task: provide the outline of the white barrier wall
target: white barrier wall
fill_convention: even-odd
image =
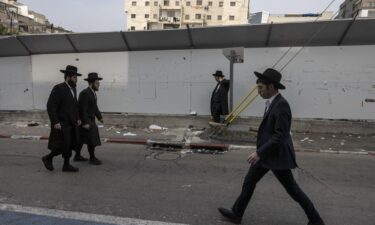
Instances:
[[[229,77],[229,62],[222,54],[222,50],[218,49],[211,50],[184,50],[150,51],[110,53],[97,53],[38,55],[32,56],[33,105],[28,105],[24,108],[44,109],[50,91],[54,84],[63,81],[63,74],[58,71],[68,64],[77,65],[84,76],[79,80],[79,91],[87,85],[82,79],[90,72],[95,71],[104,77],[98,98],[100,108],[106,112],[119,112],[161,114],[187,114],[191,111],[197,111],[199,115],[206,115],[210,113],[209,105],[211,93],[216,84],[211,74],[220,69]],[[288,89],[280,92],[289,100],[295,118],[356,119],[374,119],[375,111],[375,103],[364,101],[368,99],[375,99],[375,46],[347,46],[343,47],[312,47],[304,49],[300,54],[283,72],[283,82]],[[239,101],[255,83],[256,79],[253,74],[253,70],[262,71],[271,66],[283,55],[288,48],[254,48],[245,50],[245,64],[235,64],[235,73],[234,90],[235,102]],[[30,74],[21,73],[22,68],[18,68],[18,62],[24,65],[27,58],[0,58],[1,69],[5,65],[8,70],[20,71],[16,75],[24,74],[26,81]],[[264,109],[264,101],[259,98],[243,112],[242,116],[262,116]],[[14,90],[15,92],[1,98],[0,109],[10,109],[11,96],[24,97],[24,93]],[[294,48],[275,69],[280,69],[300,48]],[[1,84],[3,85],[3,72],[1,72]],[[5,75],[6,81],[11,77]],[[7,60],[14,63],[8,65]]]
[[[128,85],[128,53],[83,53],[79,54],[65,54],[43,55],[32,55],[32,63],[33,67],[32,74],[34,85],[34,97],[35,109],[46,109],[46,105],[50,91],[52,90],[53,86],[64,81],[64,74],[59,71],[64,70],[67,64],[78,66],[78,71],[83,76],[78,78],[78,85],[77,90],[78,92],[87,87],[87,82],[83,80],[89,72],[96,72],[105,78],[100,89],[104,92],[97,93],[100,96],[99,103],[103,111],[111,111],[111,105],[119,112],[127,109],[115,106],[120,104],[118,101],[129,97],[121,93],[122,89],[117,93],[117,87],[123,87],[126,89]],[[121,97],[117,100],[113,100],[109,97],[103,99],[101,95],[108,92],[115,96],[119,95]]]
[[[33,86],[31,68],[32,68],[31,61],[31,57],[11,57],[7,58],[0,58],[0,110],[29,110],[33,109]]]

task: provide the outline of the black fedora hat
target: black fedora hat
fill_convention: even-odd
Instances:
[[[83,76],[79,73],[78,72],[78,68],[74,66],[70,65],[67,65],[65,70],[60,70],[62,73],[70,75]]]
[[[260,73],[256,71],[253,73],[260,79],[266,80],[271,82],[279,89],[285,89],[285,86],[280,83],[282,75],[281,74],[281,73],[276,70],[272,69],[273,68],[268,68],[262,73]]]
[[[89,73],[87,78],[83,79],[86,81],[103,80],[102,79],[104,78],[99,77],[98,74],[98,73],[91,72],[93,73]]]
[[[223,75],[222,71],[218,70],[213,74],[213,76],[217,76],[224,77],[224,73]]]

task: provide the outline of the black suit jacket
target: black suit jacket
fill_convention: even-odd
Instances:
[[[213,91],[211,98],[211,115],[213,112],[213,104],[220,104],[222,115],[224,115],[228,114],[228,92],[230,88],[230,81],[225,79],[220,82],[218,82],[218,83]],[[220,87],[218,87],[219,85],[220,83]],[[217,90],[215,89],[220,88]]]
[[[102,116],[98,108],[97,104],[97,100],[93,91],[89,87],[80,92],[78,103],[79,105],[79,110],[82,122],[82,125],[89,124],[90,128],[87,130],[82,127],[79,129],[80,133],[80,139],[81,143],[87,144],[91,146],[96,146],[101,145],[100,137],[98,128],[95,121],[95,117],[101,120]]]
[[[88,87],[82,91],[81,92],[79,96],[79,108],[80,116],[83,125],[86,124],[93,122],[95,123],[95,116],[98,120],[102,120],[102,116],[98,108],[97,104],[97,100],[92,90]]]
[[[77,147],[78,139],[77,122],[79,119],[77,96],[73,97],[72,93],[68,85],[64,82],[54,86],[51,92],[47,104],[47,110],[51,123],[51,129],[48,144],[48,148],[53,151],[57,151],[62,152],[64,158],[69,158],[71,154],[71,149],[75,149]],[[58,130],[53,127],[56,123],[60,123],[63,129]]]
[[[77,97],[74,98],[70,89],[67,84],[64,82],[55,86],[52,90],[47,103],[47,110],[52,126],[59,123],[63,126],[69,126],[67,127],[75,126],[79,119],[78,104]]]
[[[258,130],[257,143],[257,152],[260,157],[260,159],[257,164],[262,166],[265,168],[281,170],[290,169],[297,167],[294,149],[292,139],[290,134],[292,115],[288,102],[279,94],[272,102],[269,109],[265,115]]]

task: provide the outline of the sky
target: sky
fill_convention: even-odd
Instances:
[[[32,10],[46,15],[50,22],[57,26],[61,26],[68,30],[71,30],[75,32],[96,32],[115,31],[126,30],[126,19],[124,7],[124,0],[17,0],[20,2],[28,6]],[[250,12],[252,13],[264,10],[274,14],[297,13],[314,13],[321,12],[334,0],[250,0]],[[344,0],[336,0],[332,6],[327,10],[335,12],[338,10],[339,6]]]

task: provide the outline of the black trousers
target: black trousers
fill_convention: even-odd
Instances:
[[[213,117],[213,121],[217,123],[220,123],[220,115],[223,115],[221,105],[221,103],[214,103],[216,102],[212,103],[211,110],[211,116]]]
[[[307,196],[300,188],[296,182],[291,171],[292,170],[272,170],[272,171],[278,180],[286,190],[289,195],[297,202],[298,202],[303,209],[307,216],[309,221],[313,222],[320,221],[321,218],[310,199]],[[245,178],[240,196],[237,199],[232,208],[233,213],[238,216],[242,217],[247,206],[252,196],[257,183],[269,170],[260,166],[251,166]]]
[[[90,158],[94,158],[95,156],[95,146],[94,146],[87,144],[87,148],[90,156]],[[75,151],[76,153],[76,155],[80,155],[81,153],[81,151],[83,147],[83,143],[80,143]]]

